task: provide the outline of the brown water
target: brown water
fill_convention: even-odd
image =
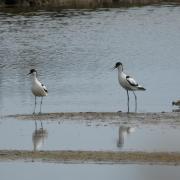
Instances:
[[[49,12],[41,11],[18,14],[6,12],[0,12],[0,111],[1,115],[21,113],[32,113],[33,110],[34,100],[30,90],[30,78],[26,76],[30,68],[36,68],[42,81],[47,87],[49,91],[48,97],[44,98],[43,112],[84,111],[126,111],[126,92],[119,86],[117,78],[117,72],[111,70],[115,62],[119,61],[123,62],[125,71],[128,72],[136,78],[139,83],[146,87],[147,92],[137,92],[138,100],[138,111],[142,112],[165,111],[172,111],[171,101],[179,98],[179,92],[180,86],[178,81],[180,65],[179,61],[180,53],[179,49],[180,45],[180,7],[175,5],[166,5],[162,6],[151,6],[130,8],[108,9],[100,9],[92,11],[84,10],[66,10],[58,12]],[[134,97],[131,95],[131,111],[134,111]]]

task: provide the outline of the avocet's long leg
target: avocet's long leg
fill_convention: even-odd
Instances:
[[[39,114],[41,114],[41,110],[43,99],[43,95],[41,98],[40,106],[40,110]]]
[[[36,101],[36,95],[35,97],[35,102],[33,114],[35,114],[36,106],[37,102]]]
[[[135,99],[135,112],[137,112],[137,97],[134,91],[133,92]]]
[[[128,112],[129,114],[129,93],[127,89],[127,102]]]

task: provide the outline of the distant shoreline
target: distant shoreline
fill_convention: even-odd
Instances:
[[[0,7],[3,8],[16,8],[20,7],[21,8],[34,8],[38,9],[47,8],[59,8],[64,9],[69,8],[74,9],[78,8],[77,9],[85,8],[87,9],[98,8],[113,8],[128,6],[138,6],[149,5],[167,3],[180,3],[180,0],[168,0],[170,1],[164,0],[0,0]]]

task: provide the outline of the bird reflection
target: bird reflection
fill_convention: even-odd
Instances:
[[[119,138],[117,144],[118,147],[121,148],[123,147],[125,139],[126,136],[131,133],[135,131],[135,128],[134,127],[120,126],[119,129]]]
[[[48,136],[48,132],[47,130],[43,128],[43,125],[41,121],[41,126],[38,130],[37,126],[37,122],[35,120],[35,129],[32,135],[32,139],[33,143],[34,151],[40,150],[40,149],[43,145],[45,140]]]

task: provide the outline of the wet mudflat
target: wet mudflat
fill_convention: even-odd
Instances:
[[[180,143],[176,140],[180,138],[180,113],[139,113],[135,114],[119,113],[93,113],[57,113],[37,115],[36,116],[28,115],[22,115],[8,116],[1,119],[0,124],[0,149],[2,150],[6,149],[17,150],[30,150],[37,151],[41,150],[46,151],[59,151],[57,150],[68,151],[72,150],[75,151],[134,151],[157,152],[179,152],[180,148]],[[10,132],[9,127],[13,127]]]
[[[39,151],[33,152],[35,151],[11,150],[0,150],[0,161],[19,160],[31,161],[32,162],[39,161],[44,162],[65,163],[89,163],[110,164],[149,164],[153,165],[157,164],[162,165],[180,165],[180,153],[176,152],[177,153],[157,152],[129,152],[97,151]]]
[[[51,113],[39,115],[14,115],[2,117],[0,120],[0,139],[1,143],[0,148],[0,161],[17,160],[22,160],[35,161],[39,160],[47,162],[52,162],[85,163],[94,162],[103,164],[110,163],[114,164],[115,163],[122,164],[126,163],[133,164],[140,164],[144,163],[147,164],[180,165],[180,153],[179,155],[180,146],[177,139],[179,139],[180,123],[180,113],[129,113],[113,113],[109,112],[103,113],[89,112],[87,113]],[[9,126],[14,127],[9,131]]]

